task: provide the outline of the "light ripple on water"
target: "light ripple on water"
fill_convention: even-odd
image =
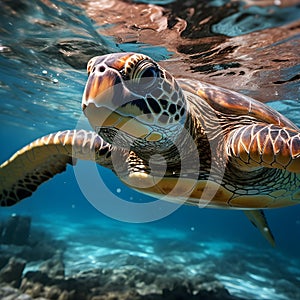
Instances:
[[[241,278],[236,278],[217,274],[216,276],[224,285],[228,289],[230,293],[234,295],[239,296],[245,299],[249,299],[254,300],[252,299],[281,300],[290,300],[284,295],[279,294],[274,288],[268,288],[258,285],[254,282]]]
[[[267,104],[291,120],[299,127],[300,127],[300,117],[299,113],[294,113],[300,111],[300,100],[298,97],[298,100],[290,100],[278,101],[270,102]],[[300,92],[300,86],[299,88],[299,94]]]
[[[14,123],[31,129],[45,127],[44,132],[56,129],[73,128],[80,114],[80,104],[82,92],[87,76],[85,70],[86,63],[91,56],[122,51],[134,51],[148,54],[156,59],[163,60],[170,57],[171,51],[160,45],[152,45],[146,44],[138,39],[128,42],[118,43],[118,36],[106,36],[103,27],[114,27],[119,24],[109,24],[109,18],[102,17],[100,21],[105,25],[100,26],[96,24],[97,14],[93,22],[83,8],[70,3],[57,1],[36,1],[32,2],[24,0],[22,6],[14,11],[3,2],[3,13],[0,22],[3,32],[0,43],[0,65],[1,69],[0,82],[1,87],[0,94],[3,100],[0,104],[0,111],[3,123],[10,124]],[[224,7],[228,2],[236,13],[214,25],[216,33],[210,32],[211,35],[223,33],[227,36],[233,36],[238,33],[233,32],[236,25],[245,34],[247,30],[254,31],[260,29],[257,25],[257,20],[261,20],[260,25],[270,27],[291,23],[292,20],[299,18],[299,9],[295,6],[283,8],[273,6],[265,7],[251,6],[247,8],[240,2],[236,7],[232,6],[233,1],[220,1],[210,1],[207,9],[215,13],[215,7]],[[296,66],[285,69],[281,72],[287,81],[285,85],[276,85],[283,90],[290,82],[294,75],[299,73]],[[165,5],[176,1],[157,0],[157,4]],[[104,8],[112,1],[105,0],[97,4]],[[128,20],[123,20],[128,28],[128,35],[132,34]],[[203,53],[191,53],[195,56],[206,56],[205,49]],[[214,64],[221,65],[224,59],[219,55],[221,62]],[[227,80],[230,76],[223,75],[223,80]],[[184,71],[188,72],[188,66],[184,66]],[[155,3],[147,0],[138,2]],[[182,76],[182,67],[178,68]],[[194,26],[201,26],[201,21]],[[185,43],[180,38],[178,43]],[[296,42],[296,36],[291,37]],[[290,66],[296,60],[291,60]],[[178,44],[177,48],[185,45]],[[239,22],[233,18],[240,18]],[[270,48],[275,45],[270,43]],[[157,42],[163,42],[161,38]],[[235,60],[240,61],[237,56]],[[240,76],[237,81],[241,80]]]

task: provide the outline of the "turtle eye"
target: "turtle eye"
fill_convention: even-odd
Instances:
[[[145,87],[149,87],[153,85],[159,75],[157,66],[150,61],[143,61],[137,65],[135,69],[132,73],[131,79],[136,83],[141,86]]]

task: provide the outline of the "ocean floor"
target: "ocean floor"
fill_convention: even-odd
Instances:
[[[82,300],[118,299],[258,299],[282,300],[300,299],[300,262],[280,255],[271,248],[267,250],[251,248],[243,244],[231,243],[223,241],[200,241],[192,239],[183,232],[177,230],[157,229],[146,225],[118,226],[114,223],[89,220],[83,224],[73,222],[67,227],[68,222],[62,218],[53,221],[53,215],[39,222],[32,222],[28,241],[21,246],[1,241],[0,248],[0,299],[6,300],[13,299],[25,300],[36,299]]]

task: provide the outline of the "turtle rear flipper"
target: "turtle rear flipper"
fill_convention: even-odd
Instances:
[[[269,227],[267,220],[263,211],[264,210],[245,210],[244,212],[253,225],[257,228],[268,242],[274,247],[275,247],[275,240],[270,228]]]
[[[235,129],[230,135],[228,141],[227,153],[231,161],[239,168],[246,171],[260,167],[283,169],[293,173],[300,173],[300,133],[296,130],[272,124],[252,124]]]
[[[67,164],[73,164],[77,158],[80,159],[95,161],[105,166],[110,164],[111,160],[110,157],[111,145],[103,141],[96,133],[83,130],[78,131],[74,130],[69,130],[60,132],[53,133],[38,139],[23,148],[17,152],[8,160],[0,166],[0,206],[10,206],[15,204],[23,199],[28,197],[37,189],[39,185],[53,177],[53,176],[66,170]]]

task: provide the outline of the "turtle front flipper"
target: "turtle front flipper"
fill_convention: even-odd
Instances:
[[[272,124],[260,124],[242,126],[234,130],[228,137],[227,152],[229,158],[234,165],[241,169],[246,171],[262,167],[283,169],[293,173],[300,173],[300,133],[296,130]]]
[[[94,132],[82,130],[68,130],[54,133],[53,133],[38,139],[23,148],[17,152],[8,160],[0,166],[0,206],[10,206],[15,204],[25,198],[29,197],[37,188],[41,184],[61,172],[65,171],[67,164],[73,164],[74,159],[79,159],[95,161],[104,166],[108,166],[112,163],[110,158],[112,147]]]

